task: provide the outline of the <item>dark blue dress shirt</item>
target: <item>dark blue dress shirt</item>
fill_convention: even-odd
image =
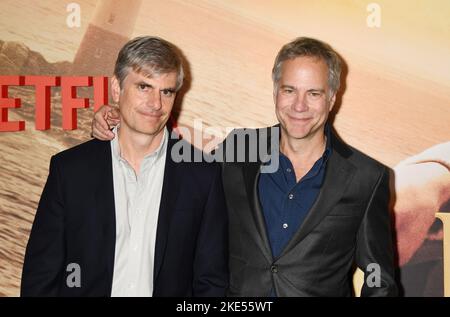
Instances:
[[[326,148],[322,156],[299,182],[296,182],[296,178],[293,166],[289,159],[280,152],[279,155],[279,167],[277,171],[273,173],[261,173],[258,185],[259,197],[265,220],[266,227],[271,247],[273,258],[277,258],[299,228],[317,198],[324,180],[326,164],[332,150],[330,128],[326,126],[327,143]]]

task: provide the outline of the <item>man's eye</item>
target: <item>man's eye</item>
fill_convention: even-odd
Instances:
[[[288,94],[292,94],[293,92],[293,90],[291,89],[285,89],[284,88],[283,93]]]
[[[321,96],[321,93],[319,92],[310,92],[310,96],[311,96],[316,98]]]
[[[144,91],[148,89],[149,87],[148,85],[144,84],[139,84],[138,86],[139,90]]]
[[[162,90],[162,95],[166,97],[173,97],[171,96],[175,93],[171,90],[166,89]]]

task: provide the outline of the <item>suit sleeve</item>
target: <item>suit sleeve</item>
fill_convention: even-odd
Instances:
[[[21,296],[57,296],[59,292],[59,286],[63,277],[64,249],[64,217],[63,212],[64,208],[61,190],[61,186],[60,175],[56,158],[52,157],[50,164],[50,169],[48,178],[41,197],[35,217],[30,236],[26,250],[22,274],[21,287]]]
[[[228,269],[228,222],[226,204],[224,196],[221,175],[220,166],[216,163],[214,177],[211,183],[207,201],[205,207],[198,237],[194,262],[193,296],[223,297],[225,295],[229,280]]]
[[[365,214],[358,232],[356,251],[356,264],[364,273],[364,283],[361,292],[361,296],[397,296],[397,287],[394,275],[394,256],[389,209],[389,199],[390,195],[389,188],[389,173],[385,167],[377,182],[366,210]]]

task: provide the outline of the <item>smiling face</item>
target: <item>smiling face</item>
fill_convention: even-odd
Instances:
[[[135,133],[155,136],[161,133],[169,118],[175,100],[177,81],[177,75],[176,71],[153,76],[150,78],[134,71],[130,70],[123,82],[121,88],[117,78],[113,77],[111,81],[112,92],[112,96],[115,102],[119,104],[121,115],[121,127]]]
[[[274,92],[274,100],[276,108],[276,114],[282,129],[282,138],[294,140],[301,139],[307,140],[322,136],[324,132],[324,127],[335,101],[335,93],[331,93],[328,83],[328,67],[325,61],[314,57],[302,56],[282,62],[281,75]]]

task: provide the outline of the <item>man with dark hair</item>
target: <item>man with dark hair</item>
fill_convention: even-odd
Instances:
[[[118,137],[110,142],[93,140],[62,152],[52,157],[49,176],[40,201],[25,255],[21,289],[21,296],[223,296],[228,285],[227,218],[219,165],[215,163],[197,162],[175,162],[170,152],[176,142],[185,142],[171,137],[166,125],[173,106],[176,94],[183,82],[182,60],[178,50],[170,43],[157,37],[139,37],[128,42],[120,51],[111,83],[112,95],[122,114],[120,123],[114,130]]]
[[[225,160],[222,166],[223,181],[229,216],[230,283],[229,296],[348,296],[352,295],[351,274],[354,263],[365,273],[365,282],[361,292],[361,296],[396,296],[397,288],[394,278],[394,261],[389,210],[389,172],[387,167],[342,142],[331,129],[328,118],[336,99],[336,94],[340,85],[341,61],[338,55],[329,45],[314,39],[301,37],[282,47],[275,61],[272,73],[274,87],[273,95],[279,126],[262,129],[242,129],[233,131],[222,144]],[[270,159],[259,156],[255,162],[250,160],[256,147],[248,142],[241,162],[227,159],[235,157],[238,142],[228,142],[236,139],[240,140],[255,134],[257,144],[269,144]],[[107,122],[104,118],[112,109],[104,106],[95,116],[93,127],[94,136],[111,138],[115,135],[106,129],[114,120]],[[272,164],[271,159],[278,162],[276,170],[264,168]]]

